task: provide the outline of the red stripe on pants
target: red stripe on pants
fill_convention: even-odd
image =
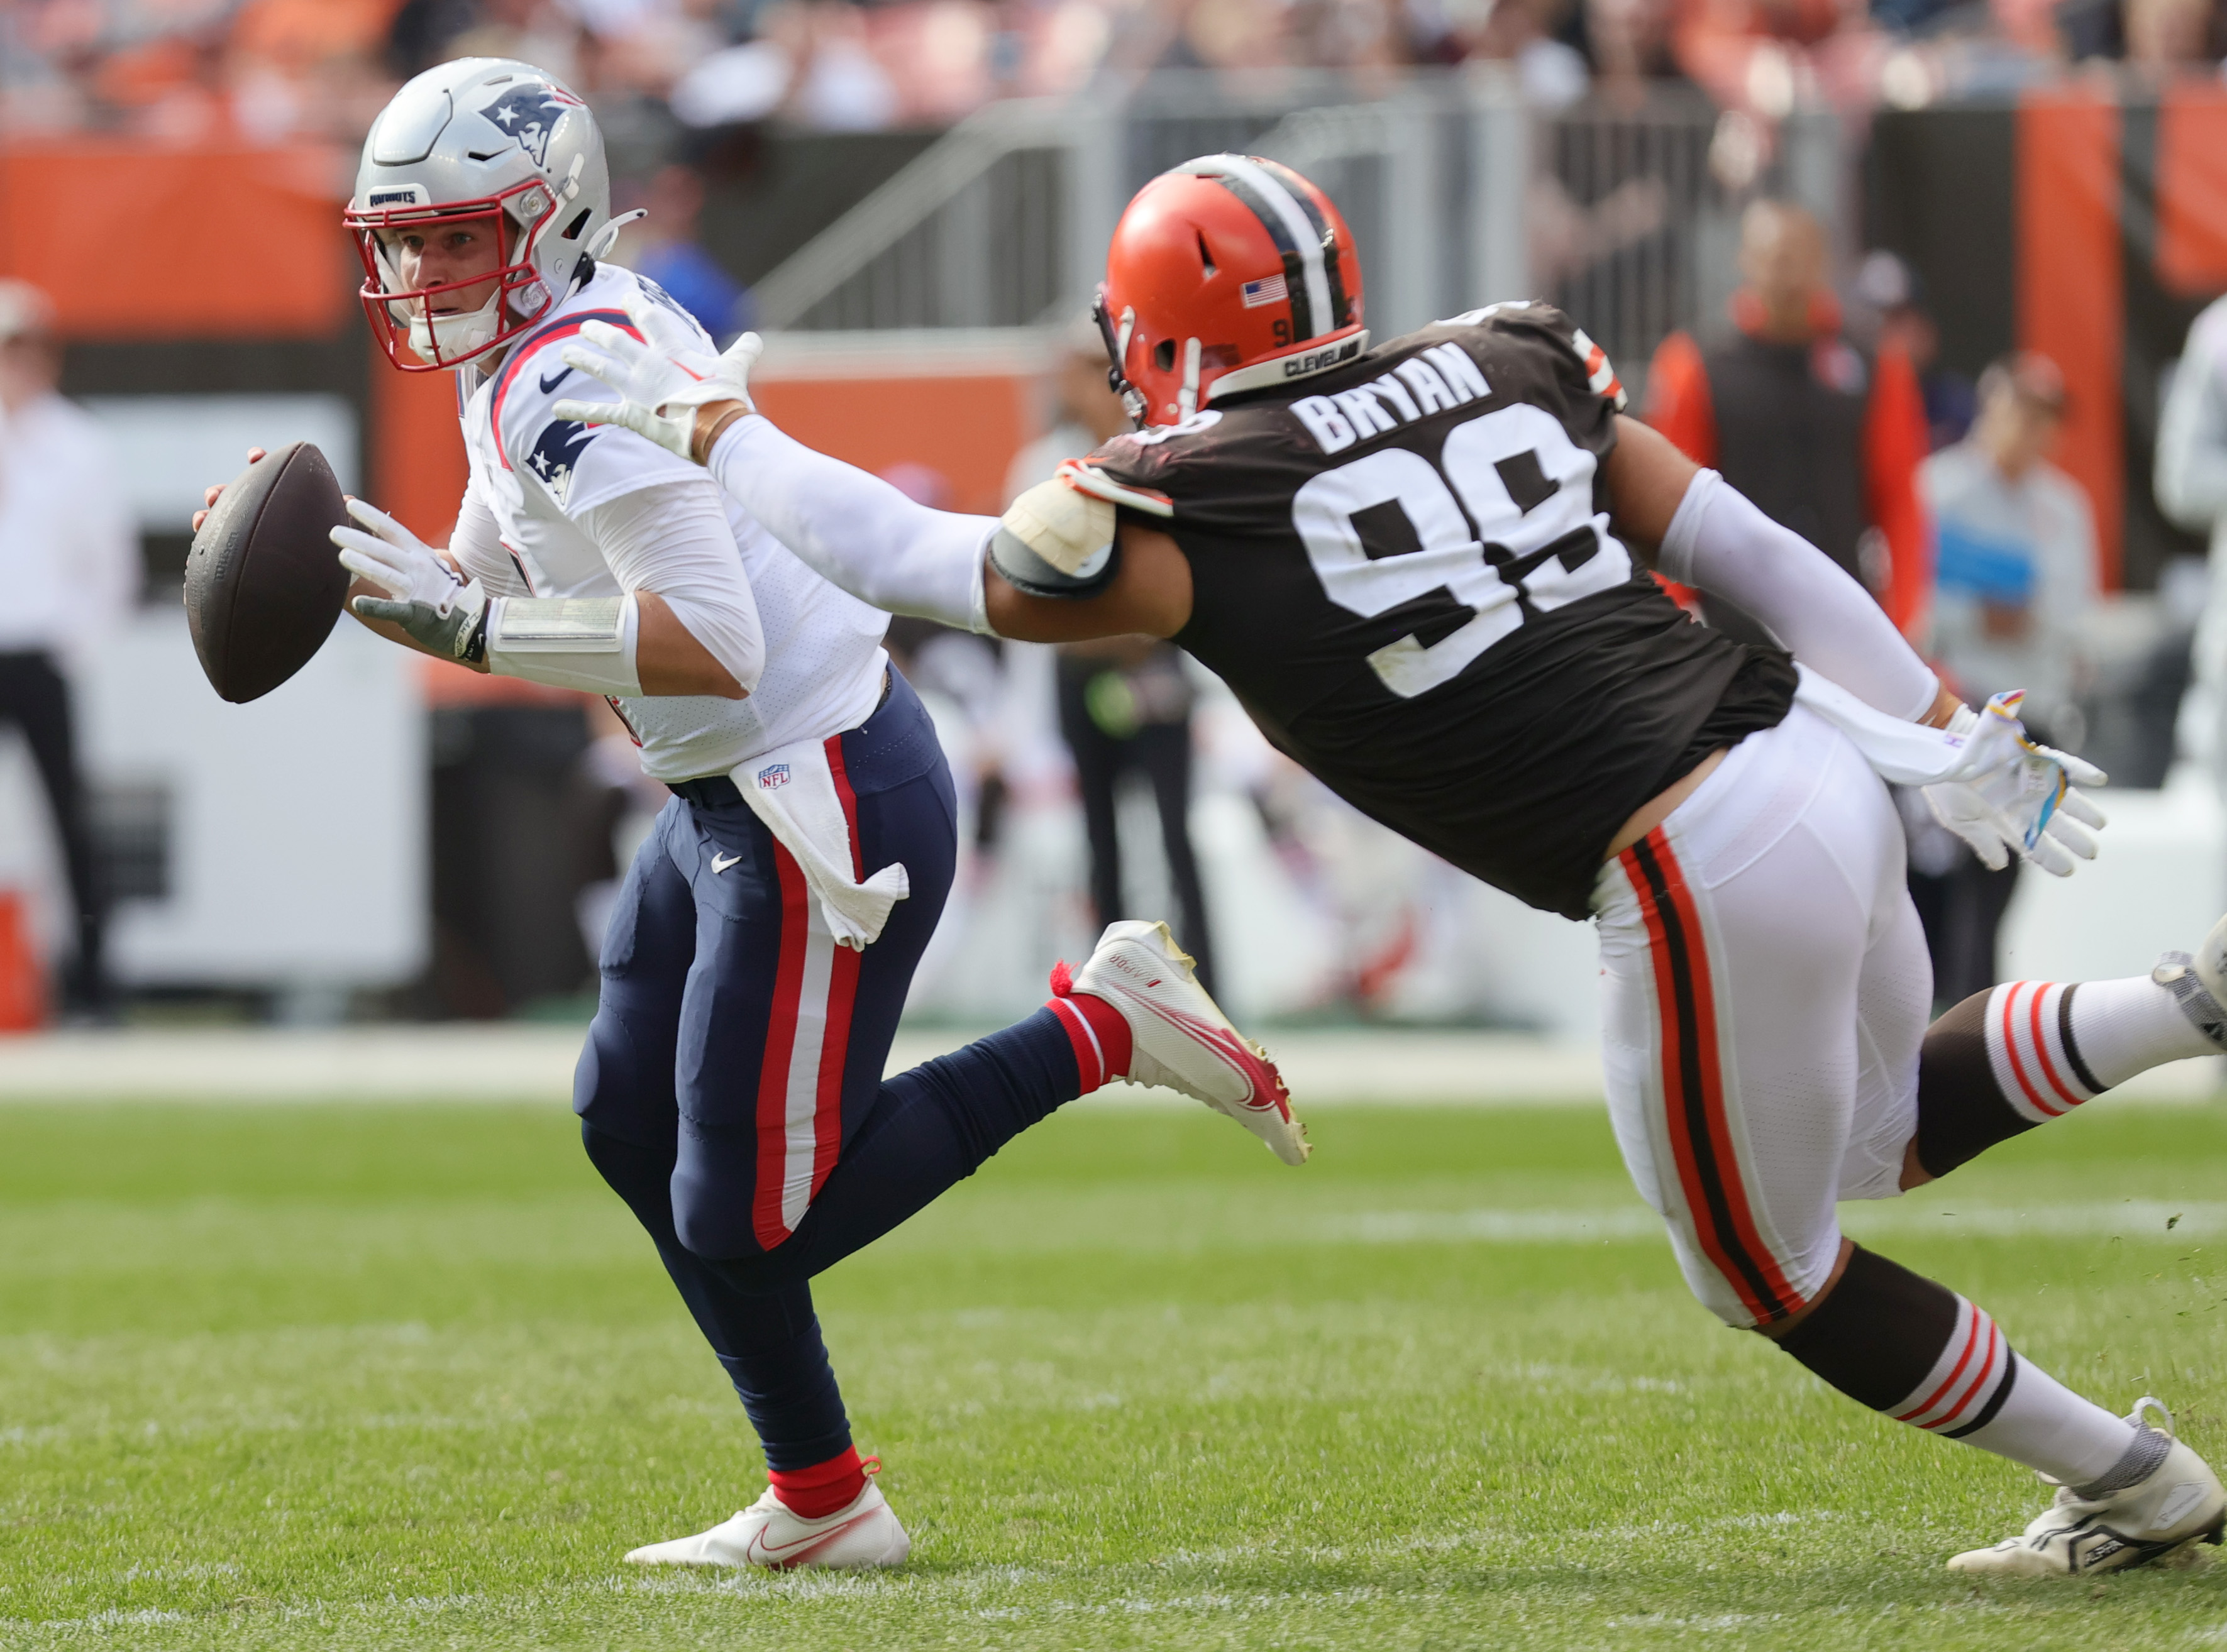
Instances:
[[[1641,904],[1650,942],[1661,1039],[1666,1126],[1697,1243],[1759,1324],[1782,1319],[1804,1305],[1756,1227],[1724,1100],[1712,976],[1699,909],[1665,832],[1658,827],[1620,858]]]
[[[826,1026],[821,1049],[815,1107],[815,1146],[810,1194],[815,1197],[838,1161],[842,1136],[842,1088],[847,1062],[847,1046],[863,955],[860,950],[838,944],[833,949]],[[840,735],[828,737],[824,744],[834,787],[845,819],[850,841],[852,876],[863,881],[865,875],[855,796],[847,777]]]
[[[761,1246],[769,1251],[789,1236],[782,1215],[787,1146],[787,1098],[802,986],[810,896],[802,870],[776,839],[771,845],[782,897],[780,955],[759,1085],[757,1123],[758,1144],[753,1215],[753,1229]]]

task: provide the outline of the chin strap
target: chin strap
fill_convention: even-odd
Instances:
[[[422,310],[410,316],[408,335],[409,348],[424,361],[437,366],[453,365],[492,344],[501,328],[503,295],[500,289],[477,310],[456,315],[434,316]]]
[[[1110,385],[1118,393],[1131,420],[1140,426],[1146,422],[1148,405],[1142,393],[1126,377],[1125,365],[1135,328],[1135,311],[1133,306],[1125,308],[1121,316],[1108,376]]]

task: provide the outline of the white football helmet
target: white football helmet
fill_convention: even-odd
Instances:
[[[360,291],[376,337],[394,365],[408,372],[457,367],[517,336],[575,286],[616,237],[603,139],[585,103],[547,72],[515,60],[469,58],[442,64],[414,78],[398,92],[369,130],[345,221],[354,237],[367,278]],[[485,306],[464,314],[434,315],[430,299],[466,283],[405,289],[398,273],[394,233],[467,220],[496,220],[505,251],[499,286]]]

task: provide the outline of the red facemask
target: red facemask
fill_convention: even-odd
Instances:
[[[344,215],[367,277],[359,292],[375,338],[394,367],[409,373],[458,367],[526,331],[556,300],[530,259],[532,248],[552,215],[556,202],[546,184],[531,179],[499,195],[466,201],[352,208]],[[402,288],[393,242],[407,233],[431,239],[447,228],[467,224],[484,226],[496,235],[510,258],[498,269],[463,280]],[[493,281],[490,295],[469,311],[440,314],[441,306],[459,302],[454,296]],[[533,226],[521,233],[515,226],[521,220]]]

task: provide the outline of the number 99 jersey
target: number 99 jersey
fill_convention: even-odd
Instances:
[[[1223,678],[1272,742],[1357,807],[1457,865],[1538,907],[1582,919],[1610,841],[1630,814],[1714,749],[1784,718],[1796,679],[1787,655],[1745,647],[1691,622],[1610,531],[1602,464],[1613,448],[1622,392],[1603,354],[1552,307],[1498,304],[1395,340],[1290,390],[1246,394],[1173,425],[1127,433],[1097,450],[1082,471],[1168,501],[1134,520],[1171,533],[1190,563],[1192,617],[1175,641]]]

